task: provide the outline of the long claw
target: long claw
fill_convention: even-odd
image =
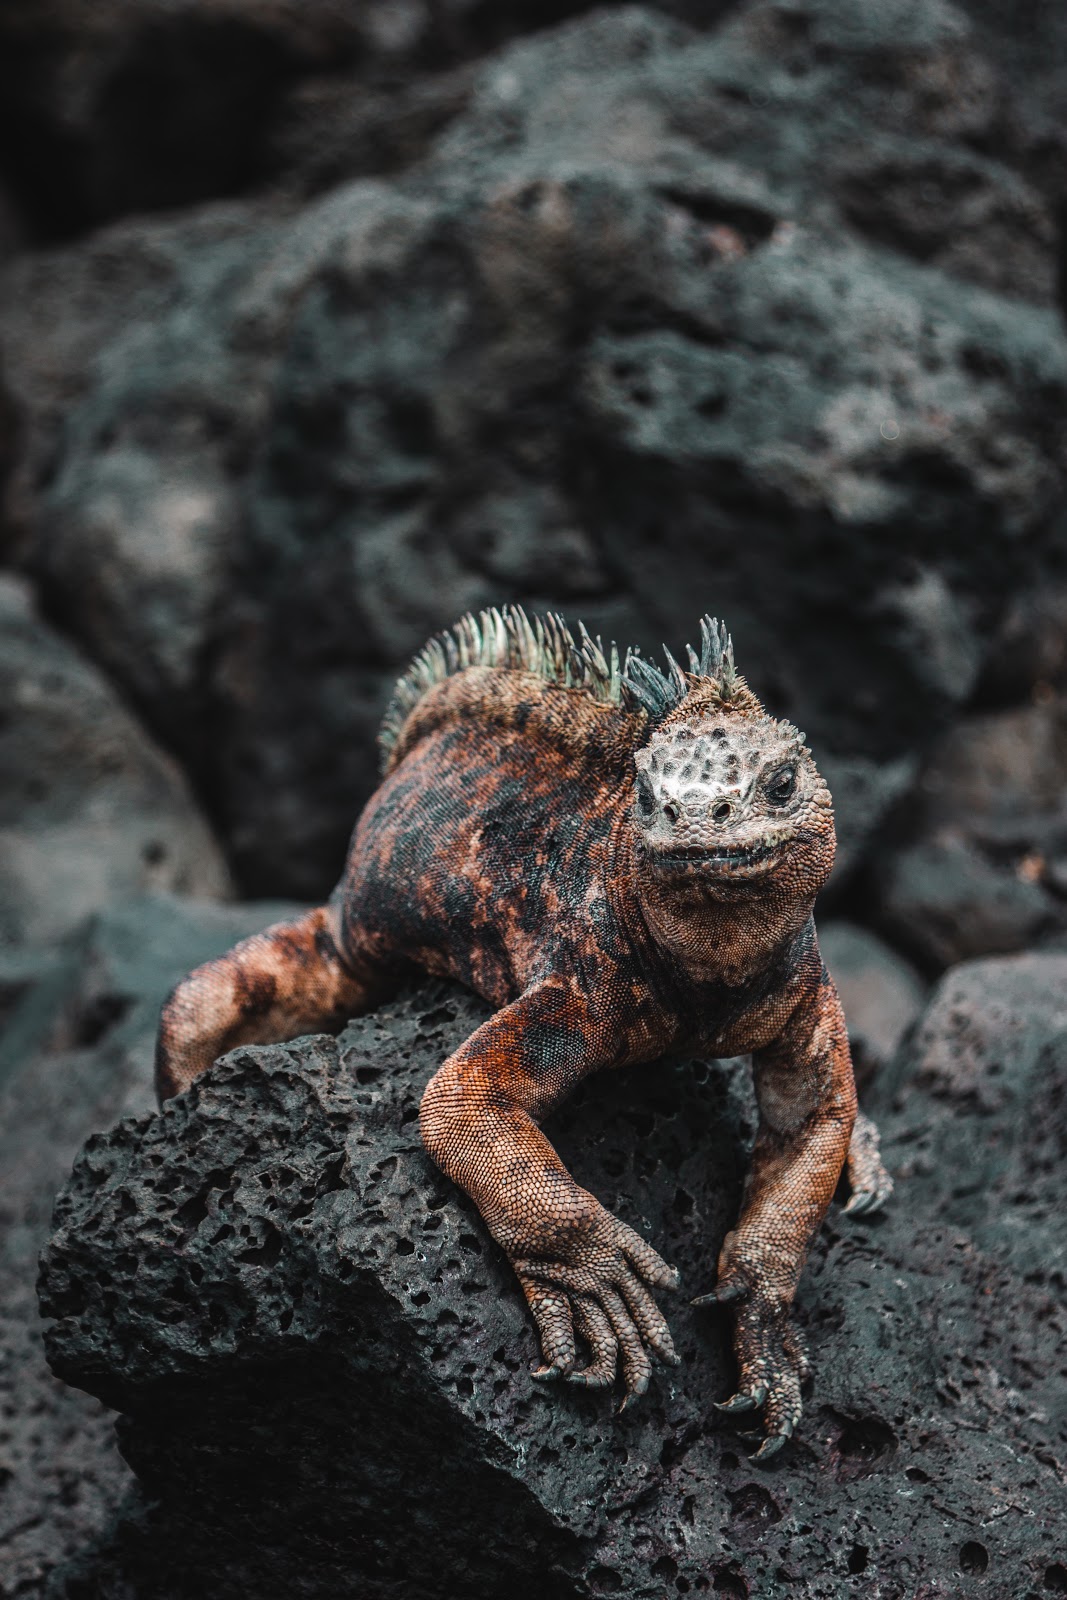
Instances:
[[[787,1441],[789,1435],[783,1432],[768,1437],[760,1447],[749,1459],[752,1463],[762,1465],[778,1454]]]
[[[843,1214],[854,1216],[874,1213],[883,1205],[885,1197],[878,1191],[861,1191],[854,1193],[843,1208]]]
[[[555,1364],[549,1364],[530,1369],[530,1376],[534,1381],[542,1383],[552,1382],[567,1376],[567,1369]]]
[[[722,1413],[730,1415],[746,1412],[757,1409],[762,1405],[766,1397],[766,1387],[760,1384],[752,1393],[738,1392],[725,1402],[713,1402],[714,1408]]]
[[[723,1286],[691,1300],[691,1305],[695,1307],[718,1306],[726,1305],[743,1299],[748,1292],[744,1285],[734,1282]]]
[[[650,1381],[647,1374],[641,1373],[634,1379],[632,1386],[628,1388],[618,1408],[618,1415],[622,1414],[634,1401],[646,1392]]]
[[[577,1386],[581,1386],[591,1389],[599,1389],[609,1387],[614,1383],[614,1373],[602,1372],[596,1372],[591,1368],[571,1372],[564,1375],[564,1381]]]

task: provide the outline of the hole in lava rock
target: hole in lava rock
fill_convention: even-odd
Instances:
[[[736,1570],[722,1570],[715,1574],[713,1587],[715,1593],[726,1595],[732,1600],[747,1600],[748,1594],[748,1587],[745,1581]]]
[[[208,1213],[208,1200],[213,1191],[224,1190],[229,1182],[230,1174],[228,1169],[214,1169],[206,1175],[196,1193],[187,1201],[177,1209],[176,1218],[185,1227],[192,1231],[205,1219]]]
[[[897,1438],[890,1426],[876,1416],[854,1418],[838,1417],[841,1429],[837,1444],[840,1471],[847,1476],[858,1476],[874,1470],[877,1462],[896,1450]]]
[[[270,1266],[277,1262],[280,1256],[282,1247],[282,1238],[280,1232],[267,1222],[264,1240],[260,1245],[251,1247],[237,1254],[235,1259],[240,1262],[260,1266]]]
[[[919,1468],[912,1467],[907,1469],[905,1475],[907,1479],[913,1482],[925,1484],[931,1481],[930,1477],[926,1472]]]
[[[988,1551],[979,1541],[967,1541],[961,1548],[959,1554],[959,1568],[962,1573],[968,1575],[978,1575],[986,1572],[989,1562]]]
[[[857,1543],[852,1546],[847,1559],[847,1569],[850,1574],[859,1574],[866,1570],[868,1563],[868,1549]]]
[[[396,1245],[396,1250],[399,1255],[409,1255],[414,1253],[415,1247],[412,1241],[405,1238],[398,1238]]]
[[[768,1490],[762,1485],[751,1481],[728,1495],[731,1517],[748,1526],[765,1526],[781,1520],[782,1512]]]
[[[454,1008],[448,1005],[442,1005],[424,1014],[419,1020],[419,1027],[424,1030],[440,1024],[452,1022],[456,1019],[456,1012]]]
[[[1046,1590],[1054,1594],[1067,1595],[1067,1567],[1062,1563],[1056,1562],[1047,1567],[1044,1574],[1043,1583]]]

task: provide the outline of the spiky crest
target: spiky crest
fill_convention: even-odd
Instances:
[[[557,687],[580,689],[594,700],[642,713],[654,724],[662,720],[701,680],[720,702],[727,703],[745,691],[744,679],[736,672],[732,643],[724,625],[707,615],[700,622],[701,654],[686,646],[691,671],[686,673],[664,645],[669,669],[667,675],[630,647],[623,663],[614,642],[606,652],[599,635],[595,640],[580,621],[576,637],[558,613],[529,618],[521,606],[511,605],[468,614],[430,640],[397,683],[382,722],[378,742],[387,763],[405,721],[420,699],[435,685],[468,668],[477,666],[526,671]]]

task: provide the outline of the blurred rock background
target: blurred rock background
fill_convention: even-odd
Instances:
[[[334,883],[355,813],[375,782],[374,732],[393,679],[426,636],[468,608],[511,600],[560,610],[623,644],[682,646],[705,610],[727,618],[742,669],[772,706],[804,727],[836,794],[842,850],[823,913],[827,955],[844,989],[861,1077],[873,1083],[937,978],[959,961],[1062,947],[1067,931],[1067,13],[1052,0],[1003,7],[990,0],[707,0],[597,10],[569,0],[7,0],[0,12],[0,802],[0,1075],[20,1161],[33,1127],[34,1175],[7,1180],[12,1295],[30,1343],[0,1455],[0,1594],[25,1595],[114,1507],[119,1462],[56,1479],[54,1461],[90,1423],[46,1375],[23,1301],[53,1192],[82,1136],[145,1095],[152,1017],[169,976],[270,914],[256,905],[198,911],[173,898],[317,901]],[[78,1011],[90,951],[132,916],[127,967]],[[19,1098],[45,1058],[59,1088],[32,1116]],[[26,1454],[26,1415],[65,1417]],[[65,1075],[55,1064],[87,1049],[93,1065]],[[164,960],[171,913],[189,927]]]

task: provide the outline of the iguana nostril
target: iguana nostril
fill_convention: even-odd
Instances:
[[[729,802],[723,801],[716,805],[712,810],[712,816],[715,821],[719,822],[723,822],[730,816],[732,808]]]
[[[673,824],[676,823],[680,814],[680,808],[674,801],[665,801],[662,808],[663,814],[669,823]]]

